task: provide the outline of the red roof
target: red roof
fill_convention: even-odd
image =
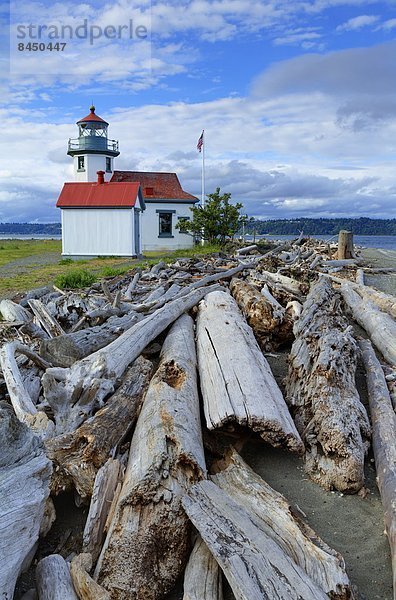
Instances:
[[[90,122],[94,121],[97,122],[101,122],[107,125],[109,124],[99,116],[95,114],[95,107],[91,105],[90,110],[90,114],[83,118],[78,121],[77,120],[77,124],[84,122]]]
[[[99,207],[130,208],[134,206],[139,195],[139,183],[135,182],[121,183],[107,183],[99,184],[96,182],[75,182],[71,183],[65,183],[58,199],[56,206],[61,208],[84,207]]]
[[[147,201],[158,199],[167,199],[171,200],[197,202],[198,198],[186,192],[182,188],[176,173],[149,172],[127,171],[114,171],[111,182],[122,182],[139,181],[141,186],[144,199]]]

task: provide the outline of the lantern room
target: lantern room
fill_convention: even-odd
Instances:
[[[74,158],[74,172],[76,181],[95,181],[97,170],[103,170],[105,173],[105,180],[108,181],[111,177],[114,170],[113,160],[119,155],[119,149],[118,140],[108,140],[108,129],[109,123],[95,113],[95,107],[91,105],[89,114],[85,117],[77,121],[78,131],[78,138],[68,140],[68,154]]]

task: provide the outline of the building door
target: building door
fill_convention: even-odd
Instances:
[[[134,240],[135,248],[134,252],[138,257],[141,253],[141,249],[140,230],[140,212],[142,212],[138,209],[134,208]]]

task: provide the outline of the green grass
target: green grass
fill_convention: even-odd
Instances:
[[[97,276],[93,273],[86,270],[80,269],[78,270],[70,271],[66,273],[60,274],[55,278],[55,285],[62,289],[80,289],[89,286],[97,280]]]
[[[35,240],[1,240],[0,247],[0,267],[12,261],[27,257],[28,256],[39,255],[45,253],[61,253],[61,240]]]
[[[131,269],[130,265],[126,266],[116,267],[108,266],[104,267],[98,274],[102,277],[114,277],[125,274],[127,272]]]
[[[24,292],[37,287],[54,283],[62,288],[67,286],[60,277],[80,270],[81,265],[98,279],[102,277],[113,277],[118,276],[138,267],[145,268],[149,267],[161,260],[168,262],[173,262],[183,257],[197,257],[220,251],[220,247],[208,245],[172,252],[152,252],[146,253],[144,258],[139,260],[113,257],[103,257],[87,260],[75,261],[61,257],[61,242],[57,240],[0,240],[0,266],[6,268],[7,272],[0,272],[0,297],[11,296],[18,292]],[[21,266],[13,265],[12,261],[31,256],[37,257],[33,264]]]

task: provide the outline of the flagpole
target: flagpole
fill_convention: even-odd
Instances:
[[[205,130],[203,130],[202,134],[203,138],[202,151],[202,186],[201,203],[203,209],[205,206],[205,144]]]

